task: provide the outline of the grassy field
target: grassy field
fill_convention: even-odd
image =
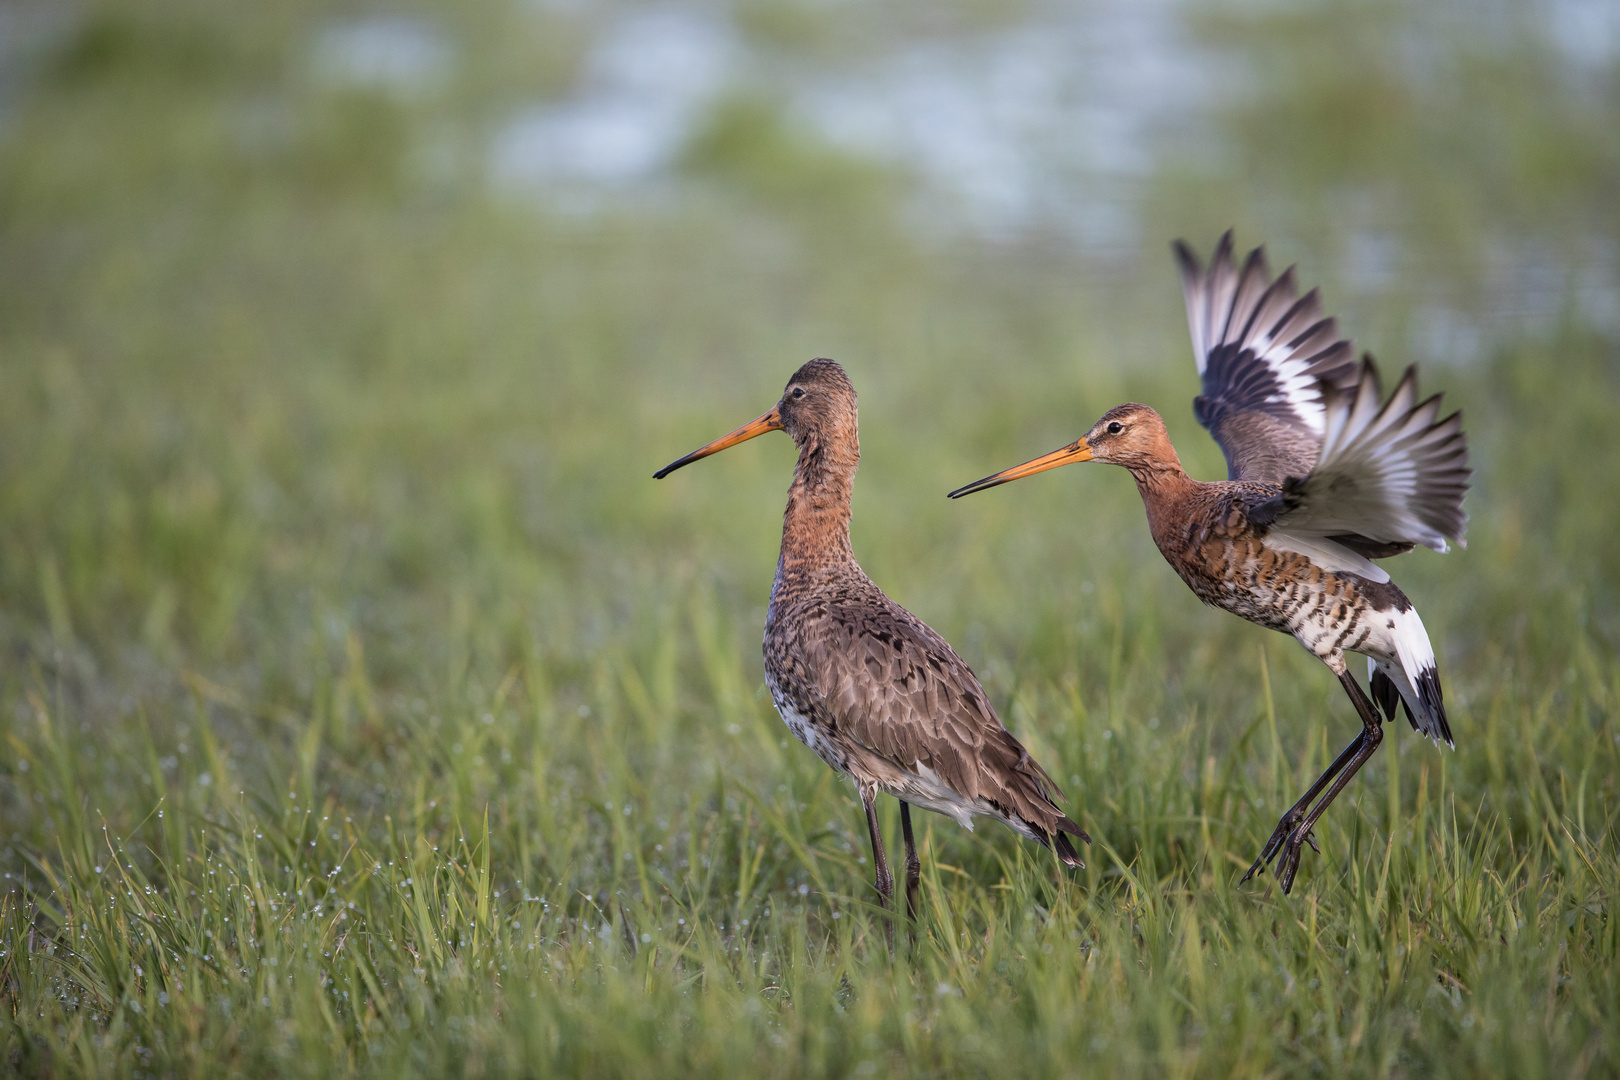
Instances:
[[[244,13],[178,1],[84,7],[5,82],[0,138],[0,1070],[32,1076],[615,1075],[1603,1076],[1620,1072],[1620,654],[1620,362],[1612,261],[1620,245],[1620,82],[1614,63],[1573,70],[1527,20],[1474,38],[1439,16],[1354,5],[1187,15],[1200,46],[1254,72],[1251,97],[1210,106],[1208,148],[1166,152],[1133,192],[1142,236],[1097,254],[1040,229],[992,241],[915,229],[911,175],[823,144],[764,96],[721,100],[682,153],[667,190],[562,212],[490,187],[461,151],[513,104],[563,91],[581,63],[581,16],[496,4],[414,9],[445,29],[464,57],[431,95],[403,95],[309,76],[308,43],[345,8],[304,2]],[[944,491],[1073,438],[1118,400],[1155,403],[1195,476],[1221,476],[1220,453],[1191,419],[1195,383],[1168,239],[1207,248],[1229,224],[1323,287],[1349,333],[1465,410],[1476,473],[1467,550],[1386,563],[1421,609],[1440,656],[1457,750],[1438,750],[1400,726],[1319,829],[1292,896],[1236,880],[1285,808],[1357,728],[1341,690],[1294,642],[1200,607],[1150,546],[1138,499],[1118,470],[1069,469],[955,504]],[[955,643],[1096,840],[1076,874],[1006,831],[922,816],[924,919],[886,947],[856,797],[785,732],[764,691],[758,647],[793,450],[775,435],[653,483],[652,470],[769,407],[796,365],[816,354],[845,362],[864,406],[854,548],[871,576]],[[756,47],[811,60],[837,50],[843,26],[815,4],[737,5]],[[893,37],[983,31],[981,9],[894,14]],[[1400,250],[1378,273],[1357,269],[1368,231]],[[1394,42],[1432,49],[1430,65],[1401,64]]]

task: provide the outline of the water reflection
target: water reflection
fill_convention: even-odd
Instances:
[[[400,16],[377,16],[334,23],[320,32],[311,51],[311,68],[317,80],[328,84],[360,86],[406,96],[425,94],[442,84],[451,66],[452,50],[444,34],[426,21]]]
[[[603,18],[577,89],[566,101],[535,104],[509,120],[493,137],[490,173],[502,187],[528,187],[540,194],[583,184],[622,186],[656,178],[671,165],[710,103],[724,92],[782,102],[804,126],[832,144],[898,167],[922,182],[918,198],[933,211],[913,216],[931,227],[999,233],[1059,220],[1092,245],[1133,243],[1134,225],[1125,209],[1130,184],[1153,168],[1152,142],[1157,125],[1207,97],[1208,78],[1198,54],[1189,48],[1171,0],[1111,0],[1086,6],[1050,5],[1033,8],[1010,26],[896,42],[856,56],[801,56],[743,36],[725,10],[702,5],[672,5]]]
[[[1153,143],[1159,127],[1193,101],[1208,100],[1198,89],[1209,81],[1202,58],[1187,45],[1171,3],[1152,0],[1038,8],[1006,31],[925,42],[872,60],[856,71],[812,75],[798,91],[797,100],[823,133],[838,143],[902,164],[921,176],[936,194],[954,197],[961,215],[953,219],[992,234],[1058,222],[1090,247],[1130,245],[1137,240],[1129,188],[1154,167]]]
[[[606,23],[584,66],[585,75],[571,100],[532,106],[506,123],[493,138],[489,168],[494,181],[501,186],[602,184],[616,186],[652,177],[670,164],[706,104],[725,86],[736,57],[737,41],[728,22],[705,10],[673,8],[630,12]]]

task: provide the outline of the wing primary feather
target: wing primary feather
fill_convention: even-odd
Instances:
[[[1248,328],[1258,310],[1258,299],[1264,296],[1267,270],[1263,247],[1251,251],[1237,277],[1232,299],[1227,311],[1222,340],[1246,342]],[[1243,319],[1243,331],[1234,336],[1232,332],[1234,322]]]
[[[1416,369],[1409,366],[1386,399],[1378,368],[1370,356],[1362,358],[1353,388],[1324,388],[1325,423],[1318,461],[1306,476],[1283,483],[1283,507],[1273,527],[1297,535],[1347,539],[1349,548],[1380,558],[1419,543],[1444,552],[1451,540],[1463,545],[1467,516],[1461,507],[1468,488],[1467,447],[1458,411],[1440,420],[1441,394],[1419,399]]]
[[[1324,428],[1323,386],[1354,384],[1351,343],[1339,340],[1336,320],[1323,317],[1319,295],[1315,289],[1298,298],[1294,266],[1271,278],[1264,249],[1254,247],[1239,265],[1234,259],[1234,235],[1229,231],[1222,235],[1206,267],[1183,241],[1173,244],[1182,279],[1190,332],[1203,387],[1195,402],[1195,414],[1225,451],[1231,478],[1278,485],[1289,476],[1303,476],[1314,464]]]
[[[1331,324],[1333,320],[1322,320],[1319,291],[1313,288],[1295,302],[1269,332],[1268,336],[1274,341],[1288,342],[1287,348],[1293,348],[1292,342],[1296,341],[1311,329],[1325,322]],[[1292,287],[1292,266],[1286,274]]]
[[[1204,268],[1184,241],[1176,240],[1173,247],[1180,268],[1183,285],[1184,298],[1197,368],[1201,375],[1205,365],[1208,346],[1208,322],[1207,295],[1202,286]]]
[[[1247,342],[1252,340],[1256,326],[1272,325],[1272,306],[1279,297],[1292,298],[1294,291],[1293,276],[1293,267],[1290,267],[1266,288],[1254,305],[1240,335],[1240,340]],[[1266,333],[1267,337],[1274,336]]]
[[[1212,332],[1219,319],[1223,328],[1230,319],[1223,317],[1223,313],[1229,313],[1233,296],[1236,290],[1236,275],[1232,261],[1232,234],[1230,230],[1223,237],[1213,257],[1206,277],[1208,298],[1208,331]],[[1206,350],[1224,342],[1224,336],[1215,340],[1212,335],[1206,342]]]

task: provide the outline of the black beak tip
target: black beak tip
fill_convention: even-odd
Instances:
[[[963,486],[948,493],[947,497],[951,499],[957,499],[994,485],[985,483],[991,478],[988,477]]]

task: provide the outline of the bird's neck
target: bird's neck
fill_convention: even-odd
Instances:
[[[851,441],[807,441],[801,448],[784,515],[778,582],[813,576],[827,567],[854,563],[849,532],[853,480],[859,459],[858,443]]]
[[[1148,460],[1126,466],[1132,475],[1145,506],[1157,540],[1157,524],[1164,516],[1160,511],[1188,496],[1199,484],[1187,475],[1172,445],[1165,438],[1155,454]]]
[[[1185,472],[1178,455],[1166,432],[1160,430],[1151,437],[1151,442],[1137,451],[1127,460],[1118,462],[1130,471],[1144,497],[1151,491],[1172,490],[1192,482]]]

